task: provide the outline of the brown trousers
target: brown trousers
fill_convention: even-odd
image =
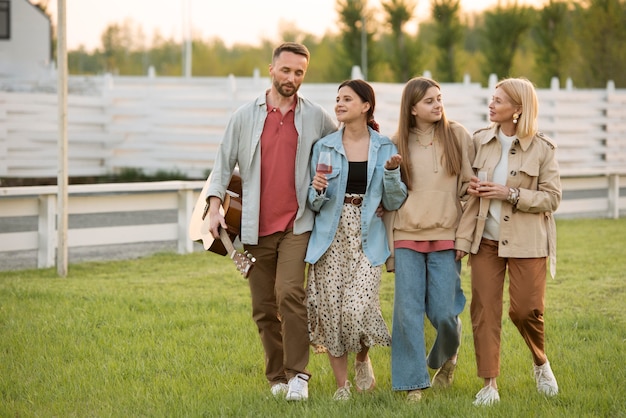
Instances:
[[[500,345],[503,303],[503,290],[506,272],[508,267],[510,304],[509,316],[519,331],[530,350],[535,364],[542,365],[547,361],[544,351],[544,300],[546,281],[546,258],[503,258],[498,256],[498,242],[482,238],[478,253],[470,255],[472,298],[470,309],[478,376],[482,378],[491,378],[499,376],[500,368]]]
[[[296,235],[290,230],[259,238],[258,245],[244,245],[246,249],[257,259],[249,277],[249,283],[252,300],[252,316],[257,326],[265,354],[265,374],[270,384],[286,382],[292,377],[299,373],[309,374],[306,370],[309,360],[309,342],[307,316],[305,300],[305,256],[310,233]]]

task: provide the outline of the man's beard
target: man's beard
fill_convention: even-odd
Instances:
[[[274,86],[278,92],[278,93],[284,97],[290,97],[294,95],[298,90],[298,86],[295,85],[291,83],[289,83],[281,85],[278,81],[274,81]],[[284,88],[287,87],[287,89]]]

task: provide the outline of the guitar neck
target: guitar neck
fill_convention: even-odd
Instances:
[[[219,230],[220,234],[220,238],[229,255],[232,257],[232,255],[236,250],[228,234],[224,228],[220,228]]]
[[[248,278],[250,271],[254,265],[255,259],[251,254],[238,252],[235,248],[228,234],[224,228],[220,228],[220,237],[224,247],[227,250],[228,254],[235,264],[237,268],[243,276],[244,278]]]

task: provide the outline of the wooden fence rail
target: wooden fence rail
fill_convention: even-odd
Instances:
[[[190,179],[204,178],[212,166],[214,155],[230,115],[240,105],[254,98],[268,86],[270,80],[263,78],[194,78],[116,77],[83,79],[74,76],[73,84],[88,85],[90,94],[68,94],[68,171],[70,176],[94,176],[119,173],[124,168],[142,169],[147,175],[159,170],[184,173]],[[610,85],[605,89],[583,90],[539,89],[540,107],[540,129],[559,144],[558,159],[564,169],[591,168],[599,169],[626,166],[626,90],[616,90]],[[55,94],[0,92],[0,178],[57,177],[57,100]],[[487,105],[494,88],[490,85],[486,88],[475,83],[466,82],[458,84],[442,84],[447,115],[473,131],[487,125]],[[403,84],[372,83],[377,93],[376,117],[384,134],[392,135],[396,128]],[[304,83],[301,89],[302,94],[321,104],[333,115],[337,85]],[[78,87],[69,91],[81,91]]]
[[[170,181],[165,182],[86,185],[70,185],[68,209],[69,214],[68,247],[73,248],[79,247],[167,241],[176,241],[178,254],[188,253],[199,249],[189,238],[188,227],[193,208],[204,181]],[[54,266],[57,234],[55,230],[57,186],[33,186],[0,188],[0,253],[37,250],[37,266],[41,268]],[[570,177],[563,178],[564,199],[555,216],[596,216],[618,218],[626,209],[626,193],[620,193],[620,182],[626,181],[626,173],[622,175]],[[73,227],[72,217],[92,217],[92,221]],[[116,215],[132,216],[132,222],[112,222]],[[156,219],[154,214],[161,212],[171,214],[163,219]],[[20,220],[33,218],[37,221],[20,225]]]
[[[163,182],[69,185],[68,214],[70,218],[70,226],[68,230],[68,247],[77,247],[165,241],[176,241],[179,254],[193,252],[193,242],[189,239],[188,226],[193,208],[204,181],[167,181]],[[0,187],[0,253],[5,252],[37,250],[37,267],[53,267],[57,246],[56,216],[57,186]],[[155,222],[151,217],[160,211],[176,214],[174,218]],[[72,228],[72,216],[90,216],[94,219]],[[116,219],[115,214],[122,214],[132,221],[111,223],[111,219]],[[36,218],[35,228],[24,219]]]
[[[69,176],[94,176],[117,173],[124,168],[142,169],[147,174],[160,170],[181,172],[193,179],[206,177],[230,114],[239,106],[261,93],[270,81],[260,78],[198,78],[121,78],[73,79],[74,85],[88,85],[89,89],[73,88],[75,92],[89,90],[90,94],[70,94],[68,99]],[[564,194],[557,216],[594,216],[618,218],[626,209],[626,145],[626,90],[616,90],[609,84],[608,89],[582,90],[552,88],[538,91],[540,102],[540,129],[557,142]],[[175,181],[150,183],[75,185],[69,187],[69,217],[68,244],[70,248],[144,242],[175,241],[179,253],[191,252],[198,248],[188,239],[187,224],[203,181]],[[57,177],[57,100],[54,94],[0,92],[0,178]],[[0,187],[0,253],[36,250],[38,267],[53,267],[56,248],[56,186]],[[487,125],[487,106],[495,80],[491,80],[488,89],[472,83],[442,85],[447,115],[472,131]],[[396,127],[402,84],[372,83],[377,94],[376,118],[384,134],[392,135]],[[333,84],[309,84],[302,85],[301,93],[323,105],[332,115],[337,86]],[[134,214],[138,216],[112,224],[109,219]],[[86,225],[73,226],[73,218],[90,218]]]

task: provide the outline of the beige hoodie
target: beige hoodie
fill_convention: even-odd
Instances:
[[[392,253],[386,264],[388,271],[392,271],[394,263],[393,241],[398,240],[427,241],[444,240],[455,240],[457,227],[462,214],[462,206],[467,197],[466,192],[470,179],[473,174],[471,162],[474,157],[474,147],[469,132],[460,124],[450,121],[450,125],[462,149],[462,167],[460,176],[451,176],[442,164],[443,147],[439,139],[432,137],[432,132],[411,132],[409,142],[412,176],[412,189],[408,191],[407,199],[401,208],[396,211],[385,213],[384,217],[389,243]],[[432,145],[427,145],[432,141]]]

